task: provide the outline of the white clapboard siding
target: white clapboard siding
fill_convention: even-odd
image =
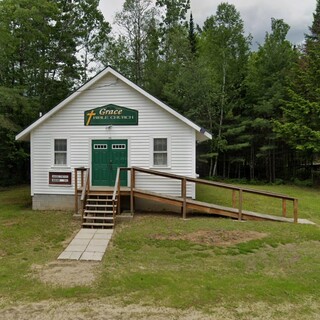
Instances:
[[[32,194],[74,194],[74,180],[72,186],[49,186],[49,171],[74,172],[75,167],[91,167],[91,139],[128,139],[128,166],[134,166],[159,170],[152,167],[152,138],[157,137],[167,137],[170,144],[170,163],[168,168],[158,168],[162,171],[191,177],[195,177],[195,145],[196,133],[194,129],[156,104],[145,96],[111,74],[107,74],[104,78],[94,84],[41,124],[32,131]],[[139,126],[113,126],[110,130],[103,126],[84,126],[84,111],[109,104],[114,104],[137,110],[139,114]],[[181,192],[180,182],[160,178],[152,176],[146,177],[138,175],[137,180],[137,187],[155,192],[159,192],[179,196]],[[53,165],[53,142],[55,138],[68,138],[68,166],[59,168]],[[194,197],[195,189],[193,185],[188,184],[187,193],[188,197]]]

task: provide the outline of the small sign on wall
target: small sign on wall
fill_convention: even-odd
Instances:
[[[71,172],[49,172],[49,184],[52,185],[71,185]]]

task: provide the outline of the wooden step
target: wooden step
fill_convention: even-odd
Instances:
[[[86,200],[84,213],[82,226],[89,228],[114,228],[114,221],[113,216],[114,212],[113,208],[117,205],[117,199],[112,200],[113,192],[99,192],[91,191],[88,195]]]
[[[104,214],[113,214],[113,211],[107,210],[89,210],[85,209],[84,212],[85,213],[92,213],[97,214],[95,213]]]
[[[96,226],[105,227],[113,227],[114,225],[114,223],[91,223],[85,222],[81,224],[83,225],[81,226],[88,226],[92,227]]]
[[[111,207],[112,209],[113,205],[111,204],[103,204],[105,205],[101,204],[97,205],[98,204],[86,204],[86,207],[94,207],[98,208],[107,207]]]
[[[98,197],[103,197],[112,198],[113,196],[112,192],[111,194],[101,193],[95,193],[89,192],[88,195],[90,198],[91,196]]]
[[[87,201],[103,202],[112,202],[112,199],[102,199],[88,198]],[[117,199],[115,199],[115,202],[117,202]]]
[[[83,219],[98,220],[113,220],[113,216],[103,216],[105,217],[97,216],[84,216]]]

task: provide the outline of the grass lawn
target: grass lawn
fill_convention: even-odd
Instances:
[[[131,222],[118,224],[112,241],[102,262],[98,266],[96,280],[89,285],[63,286],[44,283],[34,275],[34,265],[44,265],[54,261],[80,226],[79,221],[73,220],[71,212],[40,212],[31,210],[28,187],[22,187],[0,191],[0,307],[5,308],[13,301],[24,303],[48,300],[65,301],[112,298],[124,305],[137,304],[185,309],[194,308],[210,316],[223,309],[226,315],[225,319],[264,319],[263,314],[268,314],[270,319],[316,319],[320,312],[320,190],[287,186],[263,186],[261,189],[299,197],[299,217],[313,220],[318,225],[302,225],[268,222],[239,222],[228,219],[200,216],[185,221],[171,215],[145,215],[137,214]],[[231,205],[231,193],[201,187],[198,192],[200,200],[211,200],[223,205]],[[266,213],[281,209],[281,201],[278,206],[264,199],[260,200],[247,199],[248,205]],[[234,236],[261,235],[255,239],[238,243]],[[217,236],[229,243],[215,242]],[[229,235],[229,239],[224,239],[224,235]]]

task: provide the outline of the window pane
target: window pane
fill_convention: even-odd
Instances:
[[[55,165],[66,165],[67,163],[67,154],[62,152],[63,153],[57,153],[56,151],[55,156]]]
[[[55,149],[53,150],[58,151],[65,151],[66,153],[67,149],[67,140],[65,139],[55,139]]]
[[[154,141],[154,151],[167,151],[167,139],[165,138],[155,138]]]
[[[154,156],[154,165],[156,166],[163,165],[167,165],[167,153],[155,153]]]

